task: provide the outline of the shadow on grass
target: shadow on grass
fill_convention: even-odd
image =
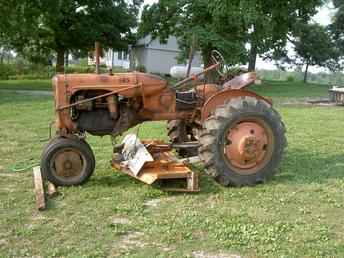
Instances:
[[[106,188],[115,187],[120,187],[128,190],[129,191],[134,188],[139,188],[148,186],[144,183],[124,173],[118,172],[114,172],[114,175],[103,175],[93,176],[88,183],[84,185],[84,189],[91,189],[95,187],[102,187]],[[185,180],[164,180],[162,181],[158,181],[151,185],[152,189],[159,190],[163,192],[166,192],[170,195],[176,195],[185,194],[185,192],[176,192],[166,191],[166,189],[171,188],[185,188],[186,186]],[[200,186],[201,191],[194,194],[205,194],[216,193],[220,192],[222,187],[215,182],[214,180],[203,174],[199,172]]]
[[[344,179],[344,155],[342,154],[331,155],[327,154],[314,153],[309,150],[294,148],[296,149],[289,149],[283,161],[283,163],[279,173],[275,177],[273,181],[280,183],[300,183],[304,184],[317,183],[328,183],[329,180]]]

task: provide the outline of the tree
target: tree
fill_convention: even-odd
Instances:
[[[301,19],[306,21],[315,11],[317,6],[321,5],[322,0],[292,0],[288,1],[264,0],[236,0],[230,1],[216,0],[212,1],[202,0],[162,0],[151,6],[145,6],[140,27],[140,33],[145,34],[151,33],[154,37],[158,37],[163,41],[170,35],[176,35],[184,50],[188,50],[193,33],[197,35],[199,45],[205,65],[209,65],[209,57],[211,49],[217,49],[224,53],[226,58],[230,64],[244,63],[250,61],[250,70],[255,70],[256,54],[261,54],[276,46],[285,44],[287,40],[287,34],[296,21]],[[251,46],[250,55],[245,47],[248,42]]]
[[[92,49],[95,41],[101,42],[104,47],[110,47],[118,49],[126,49],[129,42],[134,39],[132,30],[137,24],[136,18],[142,0],[135,0],[131,1],[121,0],[77,0],[73,1],[67,0],[46,1],[36,0],[0,0],[0,8],[1,13],[8,13],[10,19],[0,26],[0,33],[9,39],[11,43],[17,51],[22,52],[29,48],[38,52],[42,52],[46,53],[52,50],[56,53],[57,59],[57,72],[63,71],[66,51],[86,50]]]
[[[248,42],[250,45],[250,50],[248,58],[249,62],[248,70],[251,71],[255,70],[257,55],[262,55],[266,53],[270,50],[274,50],[284,48],[286,45],[288,33],[293,30],[295,24],[301,21],[306,22],[317,12],[316,7],[321,6],[324,2],[321,0],[314,0],[304,1],[293,0],[289,1],[263,0],[256,0],[254,1],[246,1],[247,4],[244,9],[247,15],[245,16],[247,27],[251,28],[248,34]]]
[[[297,29],[294,33],[295,39],[290,40],[294,43],[294,49],[298,57],[291,60],[296,64],[298,63],[305,67],[304,78],[304,82],[307,82],[309,66],[315,66],[326,67],[333,71],[338,69],[338,51],[331,39],[329,32],[322,26],[318,24],[299,24]]]
[[[139,32],[143,35],[152,34],[153,38],[158,38],[163,42],[171,35],[176,36],[185,58],[186,57],[192,43],[193,35],[196,35],[198,48],[199,46],[205,66],[208,67],[211,63],[210,55],[212,49],[218,49],[224,54],[229,64],[233,64],[245,62],[246,55],[245,40],[245,29],[242,25],[240,19],[236,19],[238,15],[235,15],[239,7],[231,9],[226,15],[216,9],[215,1],[199,0],[194,1],[192,0],[162,0],[151,6],[145,6],[142,15],[142,21],[139,28]],[[207,80],[213,80],[212,75]]]
[[[333,22],[329,27],[332,34],[333,38],[335,41],[337,46],[341,53],[339,54],[344,57],[344,0],[333,0],[334,5],[337,10],[333,18]]]

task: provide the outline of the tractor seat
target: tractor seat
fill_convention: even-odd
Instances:
[[[249,72],[236,77],[231,80],[227,82],[223,85],[224,88],[228,88],[236,90],[242,89],[252,84],[256,81],[257,77],[257,74],[254,72]]]
[[[197,103],[198,100],[196,91],[193,88],[192,90],[181,92],[176,92],[176,106],[178,111],[187,110],[189,110],[196,107]]]

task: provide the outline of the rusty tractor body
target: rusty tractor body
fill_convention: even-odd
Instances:
[[[133,127],[146,121],[168,121],[168,131],[171,142],[182,156],[199,156],[204,163],[205,171],[219,183],[226,186],[231,185],[235,186],[252,185],[262,182],[274,174],[279,165],[285,145],[284,126],[278,114],[272,107],[271,101],[247,89],[256,79],[256,73],[244,74],[220,85],[200,83],[191,90],[178,92],[178,87],[192,80],[196,80],[200,74],[189,78],[172,87],[167,81],[155,75],[136,72],[117,74],[78,74],[58,75],[53,78],[57,135],[45,148],[42,157],[41,168],[44,175],[56,185],[76,185],[84,183],[92,175],[95,165],[94,154],[84,138],[85,133],[100,136],[108,135],[116,137]],[[206,73],[221,66],[220,62],[216,62],[202,73]]]

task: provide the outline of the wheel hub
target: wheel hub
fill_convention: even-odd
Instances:
[[[55,165],[56,173],[58,176],[65,177],[73,177],[78,176],[82,173],[83,165],[81,154],[74,150],[66,150],[57,154],[57,155],[55,159]]]
[[[240,169],[249,169],[253,168],[257,166],[263,161],[265,156],[267,152],[268,142],[268,137],[266,131],[263,126],[255,122],[242,122],[235,127],[229,130],[227,137],[228,142],[225,147],[225,154],[232,165]]]

